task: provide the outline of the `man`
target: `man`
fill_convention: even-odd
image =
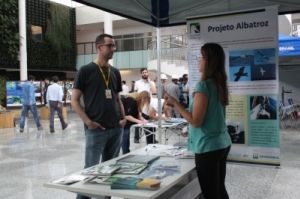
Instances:
[[[62,130],[66,129],[68,125],[65,121],[62,114],[63,98],[63,88],[59,85],[57,84],[58,80],[58,78],[57,76],[53,76],[52,78],[53,84],[49,86],[47,92],[46,96],[47,100],[47,103],[50,109],[50,133],[54,133],[54,116],[56,110],[59,118],[62,128]]]
[[[129,91],[129,89],[127,85],[126,86],[126,82],[124,79],[122,82],[122,92],[120,92],[120,95],[128,95]]]
[[[80,68],[76,78],[73,90],[71,103],[74,110],[80,117],[84,123],[86,140],[85,159],[85,168],[90,167],[99,163],[101,156],[101,161],[103,162],[118,156],[121,144],[121,130],[126,122],[123,106],[119,94],[122,90],[121,77],[119,70],[111,66],[108,62],[112,57],[116,49],[115,43],[111,35],[105,34],[101,34],[96,39],[97,58],[92,62]],[[85,107],[84,111],[80,103],[80,99],[82,95]],[[77,199],[89,198],[89,197],[78,195]]]
[[[171,77],[171,82],[165,86],[165,92],[169,95],[173,97],[178,101],[179,101],[179,98],[181,94],[180,89],[178,83],[179,77],[175,74],[174,73]],[[172,108],[171,118],[172,117],[174,117],[179,118],[180,116],[179,112],[176,109]]]
[[[161,99],[163,99],[165,94],[165,88],[167,80],[167,76],[165,74],[161,74],[160,76],[161,82]]]
[[[141,74],[141,79],[135,82],[135,86],[134,90],[139,93],[143,91],[148,91],[151,95],[156,93],[156,90],[155,83],[149,79],[149,77],[148,70],[145,68],[143,68],[140,70]]]
[[[186,108],[188,108],[189,102],[189,94],[188,79],[188,74],[184,74],[182,77],[182,82],[180,87],[182,88],[182,98],[180,100],[181,104]]]
[[[35,77],[29,74],[28,81],[25,82],[22,87],[23,96],[22,103],[22,109],[20,123],[20,133],[23,133],[24,131],[25,120],[29,110],[32,112],[34,120],[39,131],[43,129],[40,122],[39,116],[37,112],[36,102],[35,95],[35,88],[33,84],[33,82],[35,79]]]
[[[50,82],[48,78],[45,78],[44,80],[43,95],[44,104],[46,107],[47,103],[47,96],[46,98],[48,86],[50,85]]]

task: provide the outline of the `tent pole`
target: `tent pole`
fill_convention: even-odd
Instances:
[[[162,88],[160,87],[162,86],[161,81],[160,75],[161,73],[161,67],[160,63],[161,55],[160,50],[161,52],[161,44],[160,39],[161,41],[160,34],[160,28],[158,27],[157,26],[156,30],[157,52],[157,87],[158,107],[158,118],[159,116],[158,125],[158,133],[159,137],[158,140],[160,144],[162,143],[162,139],[161,124],[162,109],[161,100],[162,98],[161,93]]]

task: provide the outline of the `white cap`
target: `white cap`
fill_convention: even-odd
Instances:
[[[166,80],[167,80],[167,76],[165,74],[161,74],[160,77],[161,79]]]
[[[178,75],[174,74],[171,76],[171,79],[179,79]]]

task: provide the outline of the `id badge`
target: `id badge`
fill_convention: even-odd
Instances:
[[[112,93],[110,89],[106,89],[105,92],[106,99],[112,99]]]

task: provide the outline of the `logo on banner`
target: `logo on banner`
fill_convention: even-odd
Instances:
[[[196,22],[198,23],[191,23],[190,26],[190,33],[191,35],[195,35],[200,34],[200,23]]]

